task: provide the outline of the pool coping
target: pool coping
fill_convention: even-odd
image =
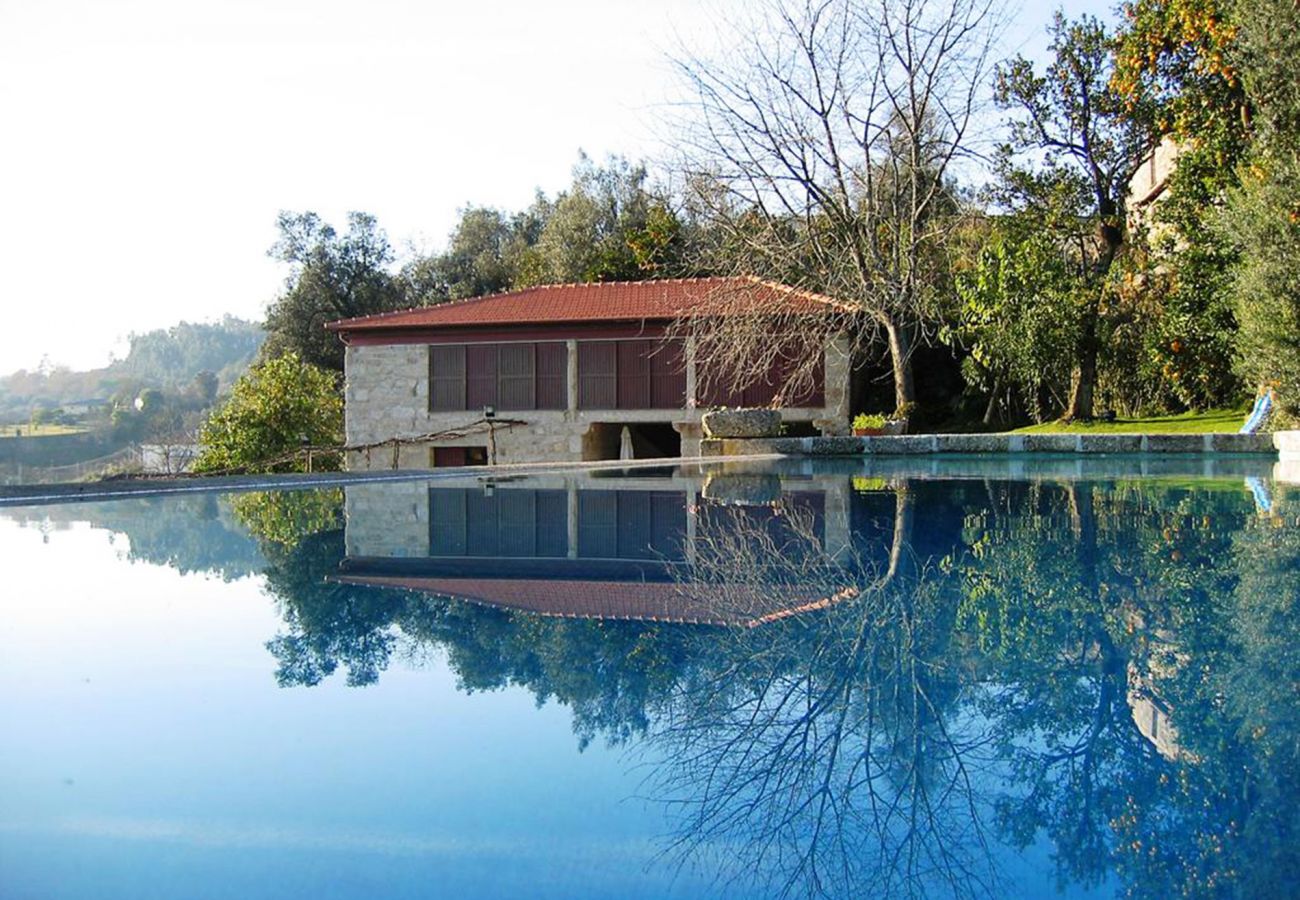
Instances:
[[[779,454],[747,454],[735,457],[723,456],[626,460],[522,463],[505,465],[347,472],[262,474],[248,475],[128,478],[102,481],[24,485],[0,485],[0,508],[8,507],[108,500],[137,497],[209,492],[239,492],[314,487],[327,487],[388,481],[437,480],[471,477],[486,478],[521,474],[554,472],[611,471],[686,465],[710,465],[721,462],[738,462],[780,458]]]
[[[928,434],[899,436],[703,439],[700,456],[632,460],[517,463],[508,465],[324,473],[130,478],[110,481],[0,486],[0,507],[22,506],[215,491],[235,492],[344,485],[399,480],[434,480],[543,472],[599,471],[798,458],[980,456],[1021,458],[1128,456],[1159,458],[1175,456],[1229,457],[1264,456],[1300,464],[1300,430],[1259,434],[1221,433],[1189,434]]]
[[[701,454],[706,457],[726,457],[752,455],[811,456],[904,456],[946,454],[982,454],[1005,455],[1038,454],[1089,455],[1210,455],[1233,454],[1268,455],[1285,459],[1300,458],[1300,430],[1258,434],[1222,433],[1171,434],[1149,433],[1117,434],[937,434],[862,436],[738,438],[707,438],[701,442]]]

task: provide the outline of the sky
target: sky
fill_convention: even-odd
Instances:
[[[0,309],[0,374],[50,361],[84,370],[125,354],[127,335],[187,321],[212,321],[226,314],[259,320],[282,284],[286,271],[266,256],[279,210],[313,210],[340,226],[349,209],[374,213],[397,249],[439,250],[462,207],[470,203],[518,210],[540,189],[552,194],[567,185],[580,148],[598,160],[611,153],[654,160],[664,152],[664,109],[677,88],[667,57],[675,48],[707,44],[718,18],[744,6],[743,0],[471,0],[205,0],[0,0]],[[1026,1],[1007,33],[1007,52],[1041,53],[1051,8]],[[1073,0],[1066,12],[1105,14],[1111,2]]]

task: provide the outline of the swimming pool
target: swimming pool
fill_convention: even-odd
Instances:
[[[1270,464],[1250,459],[968,460],[804,462],[385,482],[306,491],[186,495],[0,510],[0,550],[7,566],[0,633],[0,897],[759,897],[1284,895],[1296,881],[1300,735],[1300,489],[1272,479]]]

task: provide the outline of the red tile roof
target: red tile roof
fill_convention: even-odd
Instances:
[[[734,310],[741,304],[777,314],[824,313],[829,310],[850,311],[850,306],[829,297],[752,277],[707,278],[547,285],[415,309],[331,322],[326,327],[332,331],[351,332],[430,327],[485,326],[566,322],[665,320],[706,310],[712,305],[715,310]]]
[[[757,589],[733,586],[723,591],[709,585],[679,585],[674,583],[441,577],[359,576],[344,575],[333,578],[336,582],[368,586],[397,588],[552,617],[628,620],[751,627],[829,607],[856,594],[856,589],[845,588],[828,597],[812,589],[801,590]]]

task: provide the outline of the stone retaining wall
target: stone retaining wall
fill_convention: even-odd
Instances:
[[[1300,432],[1281,432],[1274,434],[1211,433],[1205,434],[943,434],[895,436],[723,439],[701,441],[701,456],[729,456],[775,454],[797,456],[915,455],[928,454],[1183,454],[1232,453],[1300,455]]]

